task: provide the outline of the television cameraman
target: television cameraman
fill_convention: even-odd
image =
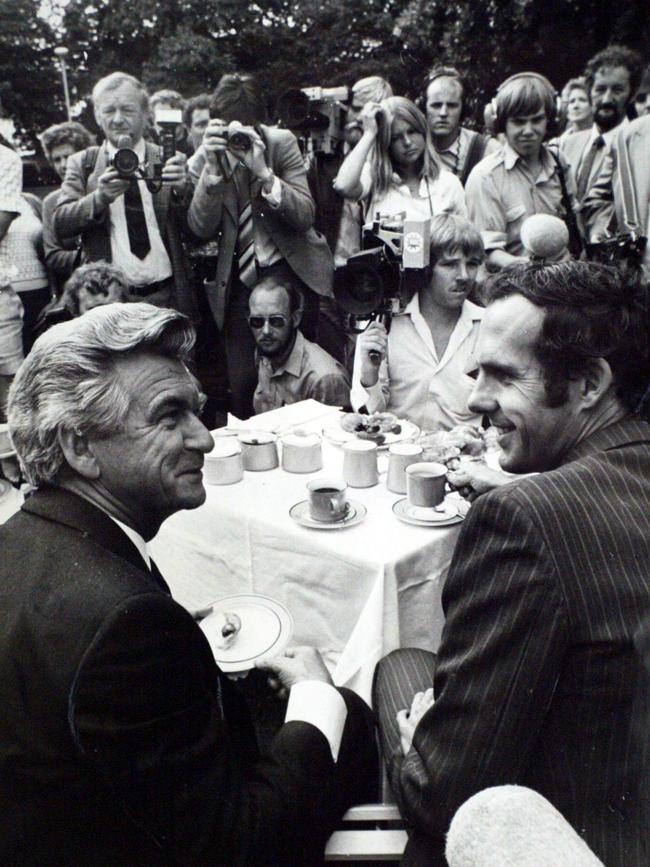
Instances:
[[[480,416],[468,410],[467,401],[474,384],[470,374],[475,366],[473,354],[484,309],[467,300],[475,284],[477,272],[484,258],[484,248],[478,231],[465,220],[450,214],[440,214],[431,219],[430,254],[432,269],[430,282],[414,294],[403,313],[392,318],[390,331],[377,319],[358,338],[354,362],[351,402],[356,411],[365,406],[369,412],[388,411],[414,422],[425,430],[450,429],[459,424],[480,424]]]

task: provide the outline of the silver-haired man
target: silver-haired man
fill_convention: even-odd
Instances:
[[[368,708],[353,694],[335,690],[316,650],[301,647],[269,666],[290,691],[287,718],[264,759],[258,755],[251,723],[241,697],[215,664],[203,634],[186,610],[174,602],[146,547],[164,520],[179,509],[199,507],[206,499],[200,469],[213,440],[198,418],[202,395],[185,365],[194,335],[184,316],[146,304],[111,304],[54,327],[38,340],[19,372],[10,393],[9,418],[14,443],[26,475],[38,489],[0,531],[2,605],[0,609],[0,762],[3,796],[0,802],[0,863],[28,865],[255,865],[315,863],[336,820],[353,799],[373,796],[363,785],[373,777],[374,759]]]

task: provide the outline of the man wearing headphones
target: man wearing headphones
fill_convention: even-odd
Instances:
[[[495,133],[505,133],[505,144],[482,160],[472,171],[467,181],[466,196],[470,220],[481,233],[486,250],[488,269],[495,271],[517,262],[527,261],[520,235],[522,223],[529,216],[540,213],[558,216],[566,220],[573,207],[573,187],[560,162],[543,144],[558,114],[557,96],[551,84],[544,76],[529,71],[511,76],[499,88],[493,103]]]
[[[454,67],[435,66],[428,75],[424,97],[427,121],[436,153],[442,166],[457,175],[464,186],[473,167],[487,155],[498,149],[498,142],[486,136],[462,126],[461,122],[466,114],[467,106],[465,85],[459,73]]]

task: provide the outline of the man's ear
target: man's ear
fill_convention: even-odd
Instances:
[[[583,408],[590,409],[597,405],[612,386],[613,377],[610,365],[604,358],[594,358],[588,362],[586,369],[579,380],[581,401]]]
[[[297,330],[299,326],[302,319],[303,311],[302,304],[298,309],[293,311],[291,314],[291,318],[295,327]]]
[[[58,441],[70,468],[79,475],[89,479],[97,479],[100,475],[100,468],[87,437],[75,431],[63,430],[58,432]]]

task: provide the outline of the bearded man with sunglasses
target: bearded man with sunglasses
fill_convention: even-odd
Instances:
[[[299,329],[302,312],[301,296],[297,289],[287,281],[281,282],[274,276],[268,275],[258,282],[250,295],[248,323],[256,344],[258,382],[253,399],[255,414],[310,398],[332,406],[344,406],[349,404],[350,383],[347,372],[343,366],[318,345],[306,339]]]

